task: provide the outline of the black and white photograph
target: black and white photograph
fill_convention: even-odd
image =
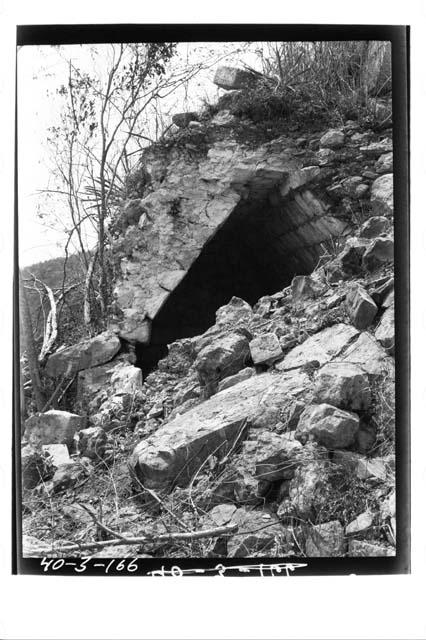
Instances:
[[[69,43],[18,44],[17,52],[17,206],[19,261],[19,419],[16,423],[18,571],[26,572],[29,558],[44,571],[180,575],[190,574],[275,575],[297,572],[368,571],[367,557],[380,572],[407,572],[408,511],[397,517],[398,495],[406,496],[408,424],[403,410],[396,412],[397,381],[402,405],[406,370],[404,356],[395,364],[397,349],[407,350],[407,335],[394,312],[406,313],[406,280],[396,264],[408,227],[407,197],[406,66],[404,39],[404,28],[371,39],[367,26],[356,38],[290,37],[265,39],[200,40],[181,37],[159,42],[156,30],[138,41],[111,39]],[[409,264],[400,254],[399,268]]]

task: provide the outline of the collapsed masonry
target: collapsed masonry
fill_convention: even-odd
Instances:
[[[214,140],[202,154],[189,141],[183,147],[147,148],[132,181],[137,185],[120,213],[121,233],[114,246],[121,273],[115,289],[114,315],[108,333],[51,355],[45,369],[50,376],[78,374],[77,411],[88,419],[64,412],[50,412],[27,421],[26,438],[30,447],[42,447],[52,457],[65,454],[51,447],[70,447],[75,433],[81,460],[107,459],[109,435],[122,427],[120,413],[131,414],[135,396],[141,404],[136,431],[141,437],[129,461],[135,479],[146,487],[164,493],[193,484],[195,475],[208,483],[199,503],[207,514],[204,526],[233,521],[250,530],[267,516],[273,526],[258,536],[228,541],[227,555],[253,555],[267,548],[271,553],[288,533],[283,523],[288,516],[315,520],[322,494],[329,489],[329,470],[341,467],[360,479],[382,484],[383,509],[380,514],[367,511],[345,527],[334,519],[314,526],[305,546],[311,555],[393,555],[395,538],[395,509],[389,506],[394,479],[394,454],[383,444],[394,440],[394,420],[393,183],[391,130],[379,135],[350,121],[340,128],[297,139],[282,136],[251,149],[234,135],[241,122],[228,112],[221,112],[208,123],[186,122],[187,130],[207,130]],[[85,470],[75,460],[59,463],[50,483],[53,494],[73,485]],[[41,464],[28,449],[27,481],[32,486]],[[391,527],[388,542],[368,536],[374,522]],[[136,360],[128,361],[129,344],[136,350]],[[377,406],[377,385],[384,405]],[[319,545],[315,530],[327,539]],[[325,252],[328,260],[317,267]]]

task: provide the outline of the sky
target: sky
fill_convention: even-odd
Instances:
[[[41,192],[47,189],[55,189],[55,184],[51,169],[52,161],[47,143],[48,128],[59,121],[62,104],[56,93],[56,88],[67,81],[69,58],[82,69],[91,69],[92,62],[89,53],[89,45],[68,45],[59,49],[51,46],[24,46],[18,50],[18,201],[19,223],[19,256],[21,267],[62,255],[66,237],[60,221],[67,222],[66,212],[58,200],[48,202]],[[238,65],[241,60],[253,66],[259,66],[254,51],[258,45],[252,43],[243,54],[234,52],[241,47],[242,43],[179,43],[176,59],[172,64],[179,65],[224,56],[222,63]],[[200,109],[203,97],[214,102],[222,92],[212,81],[217,64],[210,68],[201,72],[178,91],[165,99],[164,109],[171,114],[175,112]],[[87,244],[92,247],[96,238],[93,229],[85,228]],[[100,60],[105,59],[102,54],[106,45],[98,45],[101,51]]]

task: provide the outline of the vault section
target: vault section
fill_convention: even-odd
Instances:
[[[201,334],[214,324],[216,309],[228,302],[232,296],[241,297],[252,305],[262,296],[274,293],[287,286],[295,275],[310,273],[315,267],[322,252],[321,245],[330,236],[342,231],[341,221],[327,217],[324,207],[309,191],[305,190],[280,198],[277,193],[272,193],[258,201],[253,198],[240,202],[221,227],[205,246],[181,282],[173,291],[152,322],[150,346],[137,346],[138,363],[145,377],[167,353],[167,345],[177,339]]]

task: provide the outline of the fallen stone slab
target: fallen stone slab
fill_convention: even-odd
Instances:
[[[31,445],[37,446],[48,444],[65,444],[71,448],[73,442],[74,434],[86,426],[86,418],[65,411],[53,410],[43,413],[37,413],[26,420],[25,425],[25,437]]]
[[[359,365],[370,377],[374,378],[392,370],[394,367],[391,357],[386,354],[386,352],[380,344],[372,335],[367,332],[363,332],[358,337],[353,344],[349,346],[341,358],[344,361]]]
[[[344,529],[338,520],[312,526],[307,535],[305,551],[307,557],[340,557],[344,555],[345,549]]]
[[[367,410],[371,405],[372,399],[368,376],[360,366],[344,362],[332,362],[323,366],[319,371],[315,379],[314,396],[315,402],[329,404],[344,409],[348,409],[352,411]]]
[[[271,429],[281,412],[309,388],[309,377],[296,372],[284,375],[268,372],[250,378],[214,395],[210,399],[180,415],[163,425],[152,435],[139,443],[134,450],[130,460],[130,467],[145,487],[152,488],[169,488],[173,485],[185,486],[203,463],[212,454],[221,458],[229,451],[238,437],[242,437],[244,428],[249,425],[264,426],[265,419]]]
[[[310,337],[301,344],[294,348],[284,357],[283,361],[276,365],[277,371],[284,371],[307,365],[309,362],[316,361],[321,365],[325,364],[335,357],[360,333],[352,326],[341,323],[327,328]]]
[[[226,90],[236,90],[254,86],[257,81],[257,77],[252,73],[238,68],[226,66],[219,66],[216,71],[213,81],[217,86]]]
[[[358,286],[351,288],[346,297],[346,308],[350,319],[352,323],[357,329],[362,330],[370,326],[376,316],[378,309],[372,298],[368,294],[362,287]]]
[[[213,392],[217,389],[217,385],[220,380],[232,374],[236,373],[245,366],[249,354],[249,342],[246,336],[236,333],[232,333],[223,336],[205,347],[200,351],[194,364],[194,366],[199,375],[200,381],[209,391]]]
[[[72,462],[60,465],[56,471],[52,479],[52,488],[54,493],[61,492],[75,485],[82,478],[87,475],[87,471],[84,465],[79,461],[70,461]]]
[[[218,386],[218,392],[224,390],[233,386],[238,383],[248,379],[257,373],[253,367],[246,367],[237,373],[231,376],[227,377],[220,382]]]
[[[354,473],[359,479],[364,480],[372,478],[376,478],[385,482],[394,473],[388,462],[382,458],[367,458],[364,455],[350,451],[339,451],[335,450],[333,454],[333,462],[342,466],[350,473]]]
[[[91,339],[86,340],[72,346],[60,350],[50,356],[47,361],[45,371],[50,377],[57,378],[63,375],[71,377],[79,371],[103,364],[111,360],[117,354],[120,349],[120,341],[118,337],[112,334],[105,332]]]
[[[312,439],[330,449],[349,447],[355,441],[355,437],[359,428],[359,417],[355,413],[342,410],[330,405],[324,403],[317,405],[311,405],[307,407],[301,415],[299,421],[294,437],[304,444],[308,441]]]
[[[253,339],[249,345],[251,357],[255,365],[264,364],[270,364],[281,358],[283,354],[279,340],[275,333],[265,333]]]

